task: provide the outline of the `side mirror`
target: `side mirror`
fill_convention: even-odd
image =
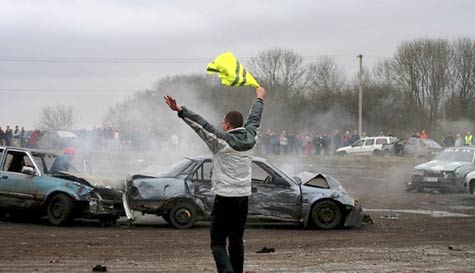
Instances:
[[[22,167],[21,173],[29,175],[33,175],[32,176],[36,174],[36,172],[34,168],[29,166],[26,166]]]

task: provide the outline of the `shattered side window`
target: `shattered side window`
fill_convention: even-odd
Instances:
[[[33,163],[31,161],[26,153],[22,152],[11,151],[9,152],[8,152],[6,160],[4,166],[3,171],[21,173],[22,168],[25,166],[34,167]]]
[[[264,169],[254,162],[252,164],[252,181],[255,182],[262,183],[269,175],[269,173],[264,170]]]

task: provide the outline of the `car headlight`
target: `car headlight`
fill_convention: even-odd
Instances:
[[[418,175],[423,176],[424,175],[424,171],[422,170],[415,169],[414,171],[414,175]]]
[[[455,178],[455,173],[453,172],[443,172],[444,179],[445,178]]]

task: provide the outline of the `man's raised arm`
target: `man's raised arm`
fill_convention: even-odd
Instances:
[[[263,108],[263,102],[266,95],[266,90],[262,87],[260,87],[256,89],[256,95],[257,99],[256,101],[252,106],[244,127],[245,128],[249,131],[255,135],[257,130],[260,126],[260,122],[262,114]]]

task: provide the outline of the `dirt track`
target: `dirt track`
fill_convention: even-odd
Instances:
[[[359,229],[323,231],[317,230],[306,230],[300,227],[280,224],[249,224],[245,235],[246,255],[245,270],[251,272],[475,272],[475,217],[439,217],[405,213],[369,212],[375,223]],[[94,223],[77,223],[71,227],[51,227],[42,222],[38,223],[0,222],[0,236],[2,244],[0,251],[0,272],[91,272],[96,263],[107,266],[107,272],[216,272],[209,248],[209,231],[207,223],[202,223],[190,230],[174,230],[158,218],[148,217],[130,227],[124,225],[114,228],[102,228]],[[308,169],[321,170],[338,178],[344,185],[349,193],[361,201],[365,209],[399,209],[432,210],[475,215],[475,197],[463,194],[406,193],[401,178],[415,163],[408,159],[377,159],[373,158],[316,160],[299,157],[291,159],[275,158],[276,163],[284,168],[294,167],[293,171]],[[275,248],[275,253],[259,254],[254,252],[265,246]],[[386,219],[388,215],[398,219]]]

